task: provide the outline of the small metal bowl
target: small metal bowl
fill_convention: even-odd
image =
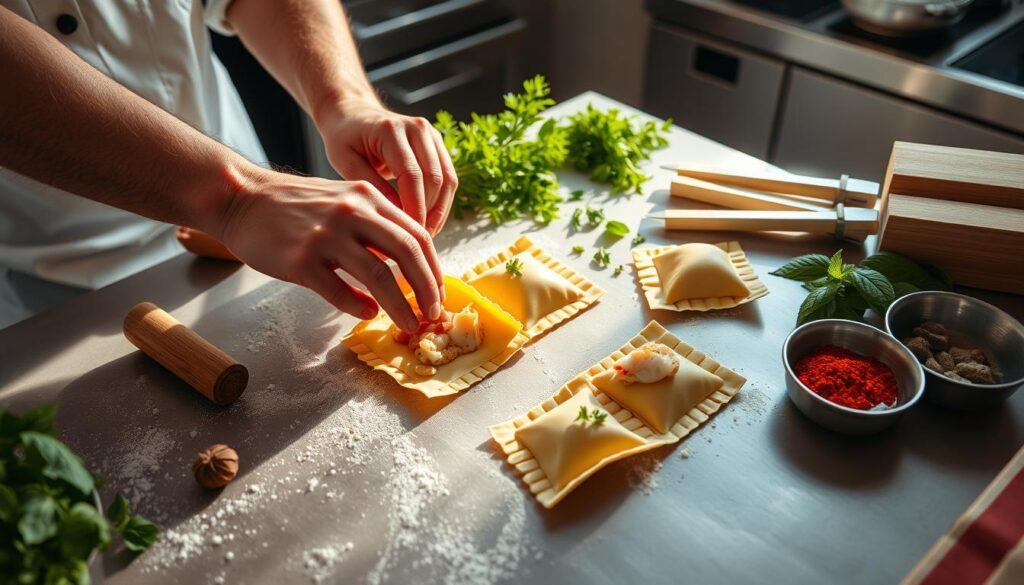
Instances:
[[[924,373],[921,365],[910,351],[897,340],[879,329],[853,321],[830,319],[811,322],[797,328],[789,335],[784,344],[783,355],[787,378],[787,392],[790,399],[805,415],[823,427],[846,434],[864,434],[875,433],[891,426],[918,401],[924,390]],[[793,370],[794,364],[813,350],[826,345],[835,345],[865,356],[877,359],[892,369],[899,389],[896,406],[890,410],[872,411],[857,410],[839,405],[816,394],[799,381]]]
[[[927,388],[926,397],[929,401],[949,408],[970,410],[988,408],[1001,404],[1024,384],[1024,326],[1005,312],[985,302],[956,293],[936,291],[924,291],[906,295],[895,301],[886,312],[885,325],[891,335],[901,340],[911,335],[913,328],[925,321],[934,321],[942,324],[953,334],[954,340],[965,346],[982,349],[988,356],[1002,381],[993,385],[959,382],[925,368]]]

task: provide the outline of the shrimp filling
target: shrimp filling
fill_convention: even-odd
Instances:
[[[392,324],[391,335],[396,342],[406,345],[412,350],[421,364],[434,367],[450,363],[458,357],[476,350],[483,344],[483,328],[477,309],[471,303],[457,313],[443,311],[438,320],[431,322],[421,321],[418,331],[412,334],[403,331]]]
[[[648,342],[617,361],[613,367],[616,373],[626,383],[653,383],[674,375],[679,368],[678,354],[668,347],[660,343]]]

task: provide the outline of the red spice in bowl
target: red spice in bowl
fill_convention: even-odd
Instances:
[[[832,402],[845,407],[861,410],[870,410],[881,403],[892,407],[898,399],[898,386],[892,370],[879,360],[858,354],[834,345],[826,345],[816,349],[795,363],[793,370],[799,380],[813,392]]]

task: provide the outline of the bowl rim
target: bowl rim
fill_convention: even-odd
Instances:
[[[895,337],[890,322],[895,309],[908,303],[914,298],[930,296],[961,299],[969,303],[974,303],[985,307],[1008,319],[1024,332],[1024,324],[998,307],[974,297],[950,291],[917,291],[903,296],[895,300],[886,311],[884,318],[885,329],[887,333],[905,347],[902,341]],[[935,372],[927,368],[923,368],[926,377],[931,376],[942,382],[973,390],[990,391],[1004,390],[1014,388],[1024,383],[1024,376],[1009,381],[996,384],[980,384],[972,382],[961,382]]]
[[[918,402],[924,394],[925,384],[924,368],[909,349],[886,331],[874,326],[856,321],[841,319],[822,319],[809,322],[794,329],[787,337],[783,345],[783,360],[786,371],[790,378],[807,394],[817,401],[842,413],[868,418],[894,416],[902,413],[910,408]],[[855,409],[838,404],[819,395],[804,384],[794,372],[790,362],[789,351],[792,340],[798,332],[813,327],[834,327],[839,324],[850,325],[879,332],[895,342],[904,358],[909,360],[921,372],[920,381],[913,390],[913,394],[908,401],[893,408],[884,410],[876,411]]]

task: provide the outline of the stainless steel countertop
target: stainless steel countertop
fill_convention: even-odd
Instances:
[[[106,481],[102,497],[126,490],[141,510],[172,533],[130,565],[124,555],[109,551],[98,568],[113,583],[230,583],[337,582],[731,583],[893,583],[902,577],[971,502],[1024,441],[1024,392],[992,412],[965,415],[920,404],[891,431],[872,437],[845,437],[820,429],[799,413],[786,397],[780,351],[804,293],[799,285],[767,274],[791,256],[812,251],[832,253],[838,244],[820,237],[695,233],[685,239],[713,242],[738,238],[771,293],[737,309],[703,314],[652,312],[645,307],[630,269],[617,278],[570,254],[571,245],[601,242],[594,231],[567,235],[567,217],[541,229],[522,222],[499,227],[452,221],[438,241],[443,263],[455,273],[526,232],[609,291],[598,305],[544,337],[483,382],[455,398],[427,400],[360,363],[336,342],[354,323],[303,289],[275,282],[247,268],[185,255],[0,332],[0,400],[16,409],[56,399],[60,433]],[[608,466],[550,512],[535,504],[491,444],[486,427],[533,407],[566,380],[616,349],[652,318],[749,379],[736,400],[681,444]],[[248,365],[252,376],[247,392],[229,409],[215,407],[133,348],[120,333],[120,321],[131,306],[146,299],[155,302]],[[654,176],[644,197],[596,197],[611,217],[639,227],[653,245],[685,240],[642,216],[672,205],[665,187],[671,174],[656,167],[674,160],[760,171],[769,165],[681,129],[673,129],[671,144],[646,166]],[[219,495],[202,491],[187,469],[193,453],[216,441],[239,448],[242,475]],[[353,546],[328,568],[306,557],[313,548]],[[606,108],[615,102],[586,93],[551,110],[563,115],[591,102]],[[984,295],[1021,318],[1024,298]],[[565,189],[592,187],[582,176],[563,173]],[[628,258],[628,239],[610,246],[616,264]],[[847,244],[847,258],[858,259],[865,249]],[[654,470],[646,483],[634,481],[642,469]]]
[[[1024,2],[1012,0],[1010,8],[991,21],[955,42],[949,47],[926,57],[919,57],[833,32],[829,27],[848,16],[840,7],[805,22],[774,15],[724,0],[647,0],[648,8],[656,18],[724,39],[796,64],[852,81],[987,124],[992,127],[1020,135],[1024,133],[1024,88],[952,67],[955,62],[1024,19]]]

